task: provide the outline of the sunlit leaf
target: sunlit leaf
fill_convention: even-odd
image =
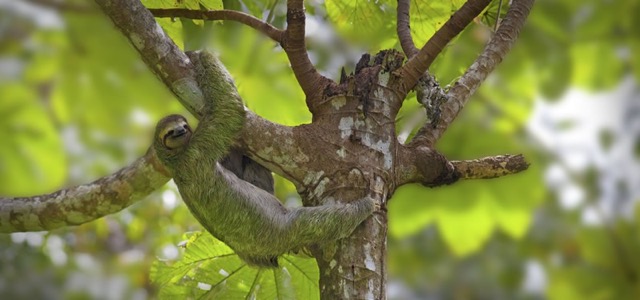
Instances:
[[[326,0],[325,6],[329,19],[341,35],[354,42],[364,43],[370,47],[390,38],[395,38],[395,10],[395,1],[388,0],[376,1],[340,0]],[[372,51],[378,50],[378,47],[373,46]]]
[[[315,299],[319,298],[318,289],[318,270],[314,259],[304,258],[289,255],[285,255],[279,259],[280,267],[276,269],[260,269],[247,266],[230,248],[206,232],[197,232],[186,235],[184,256],[175,262],[155,261],[151,271],[151,278],[160,288],[160,298],[171,299],[175,297],[192,297],[204,299],[248,299],[252,298],[261,299]]]
[[[465,1],[456,0],[440,1],[431,1],[411,0],[410,13],[410,28],[416,47],[421,48],[433,35],[451,16]]]
[[[534,166],[522,173],[489,180],[475,180],[458,182],[454,185],[430,189],[416,186],[400,188],[390,201],[389,211],[389,232],[397,237],[404,237],[415,233],[434,221],[446,242],[457,255],[466,255],[480,249],[495,229],[499,229],[514,238],[523,238],[530,224],[532,211],[542,200],[544,187],[538,168]],[[513,136],[502,134],[493,129],[482,129],[470,115],[455,122],[439,143],[439,150],[451,159],[471,159],[499,153],[521,153],[525,148],[514,143]],[[466,110],[476,113],[482,113],[483,103],[474,102]],[[527,157],[530,161],[535,157]]]
[[[460,255],[467,255],[479,249],[487,240],[493,230],[495,224],[491,214],[489,204],[491,200],[488,195],[481,190],[473,194],[468,194],[463,192],[462,187],[458,187],[458,189],[450,191],[451,198],[439,198],[437,210],[438,218],[438,227],[448,245],[455,254]]]

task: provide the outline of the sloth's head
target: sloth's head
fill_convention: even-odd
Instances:
[[[168,160],[174,157],[183,151],[188,144],[192,135],[192,131],[185,118],[180,115],[175,114],[167,116],[160,120],[156,126],[154,142],[154,148],[158,156],[163,163],[167,164]]]

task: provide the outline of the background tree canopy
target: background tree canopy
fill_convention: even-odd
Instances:
[[[400,299],[424,298],[591,299],[639,299],[638,281],[640,262],[633,254],[640,252],[640,210],[635,203],[640,199],[640,37],[640,1],[541,1],[537,2],[515,47],[473,98],[436,147],[452,159],[465,159],[499,153],[525,153],[533,166],[524,173],[489,181],[473,181],[435,189],[413,186],[401,187],[389,204],[389,297]],[[154,122],[170,112],[189,115],[141,61],[136,52],[97,7],[84,1],[0,1],[0,127],[6,139],[0,146],[0,196],[34,195],[85,182],[117,170],[142,155],[150,144]],[[122,212],[81,226],[42,233],[17,233],[0,236],[0,298],[145,298],[157,295],[159,289],[150,282],[151,264],[158,259],[176,259],[184,252],[177,244],[192,237],[183,233],[202,229],[180,200],[175,187],[170,185]],[[158,18],[163,28],[183,49],[214,48],[235,79],[240,93],[253,111],[270,120],[290,126],[311,121],[303,95],[290,70],[284,52],[270,40],[241,24]],[[322,74],[337,80],[342,66],[350,73],[362,53],[400,47],[395,32],[396,1],[307,0],[307,40],[312,61]],[[495,24],[498,2],[494,1],[487,12],[450,45],[429,69],[443,84],[454,82],[479,53],[487,39],[487,24]],[[244,11],[282,28],[285,21],[284,1],[195,1],[143,0],[147,7],[225,8]],[[417,45],[422,45],[465,1],[412,1],[412,32]],[[416,131],[425,114],[415,99],[407,100],[399,116],[398,136],[406,138]],[[299,201],[293,185],[277,177],[277,196],[286,203]]]

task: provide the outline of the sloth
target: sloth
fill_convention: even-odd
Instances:
[[[204,228],[235,251],[238,256],[250,266],[271,268],[278,267],[278,256],[313,245],[321,245],[350,235],[358,225],[372,214],[375,208],[375,202],[370,196],[348,203],[337,203],[311,207],[287,208],[271,193],[239,177],[219,163],[226,155],[244,126],[245,118],[244,107],[230,76],[213,54],[202,51],[188,53],[196,69],[196,77],[205,99],[204,114],[194,132],[182,115],[170,115],[160,120],[156,127],[153,147],[161,162],[170,172],[183,200],[193,215]],[[224,99],[219,95],[227,95]]]

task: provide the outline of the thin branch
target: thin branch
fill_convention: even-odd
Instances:
[[[399,40],[406,57],[411,58],[418,54],[419,50],[415,45],[411,34],[410,25],[410,0],[398,0],[397,15],[397,27],[396,27]],[[434,76],[427,71],[425,71],[414,88],[418,94],[418,101],[425,106],[427,110],[427,114],[430,118],[436,113],[437,107],[434,107],[431,95],[439,96],[438,99],[443,98],[441,95],[446,95],[445,91],[441,88]]]
[[[435,150],[422,145],[412,146],[399,145],[396,153],[397,164],[395,172],[396,176],[395,181],[397,187],[407,184],[414,183],[419,183],[425,186],[432,187],[440,186],[450,184],[462,179],[489,179],[513,174],[521,172],[527,169],[529,165],[522,154],[514,155],[502,155],[487,157],[471,160],[449,161],[446,157]]]
[[[152,150],[148,151],[147,154],[130,165],[111,175],[106,176],[88,184],[80,185],[58,191],[50,194],[26,198],[0,198],[0,232],[4,233],[24,231],[35,231],[50,230],[62,227],[82,224],[119,211],[138,201],[165,184],[170,178]]]
[[[314,105],[319,101],[326,86],[333,83],[333,81],[320,74],[311,62],[307,52],[305,40],[305,26],[306,18],[303,0],[287,0],[287,26],[284,37],[281,44],[288,57],[295,76],[299,84],[307,98],[307,104],[311,112],[314,113]]]
[[[182,18],[204,20],[226,20],[235,21],[251,27],[264,34],[276,42],[281,43],[284,31],[281,30],[268,23],[261,20],[251,15],[242,12],[231,10],[211,10],[207,11],[203,10],[195,10],[175,8],[176,9],[157,9],[153,8],[148,10],[157,18]]]
[[[470,97],[480,85],[502,60],[509,51],[517,39],[520,30],[523,26],[535,0],[514,0],[508,12],[500,26],[486,46],[482,53],[448,92],[448,101],[441,106],[441,112],[440,117],[434,126],[425,124],[425,126],[431,126],[431,128],[422,128],[418,134],[413,139],[410,144],[433,145],[442,135],[457,116],[468,101]]]
[[[488,179],[500,177],[521,172],[525,170],[529,167],[529,163],[527,163],[523,155],[519,154],[517,155],[503,155],[487,157],[473,160],[451,161],[455,168],[455,170],[459,175],[459,179]]]
[[[398,0],[397,7],[397,24],[396,28],[398,37],[403,51],[408,58],[410,58],[417,54],[419,50],[416,46],[411,35],[410,24],[410,0]]]
[[[418,53],[414,56],[398,71],[403,81],[402,87],[405,93],[413,88],[422,74],[428,69],[437,56],[452,39],[456,36],[484,10],[491,0],[469,0],[457,11],[451,17],[427,42]]]

